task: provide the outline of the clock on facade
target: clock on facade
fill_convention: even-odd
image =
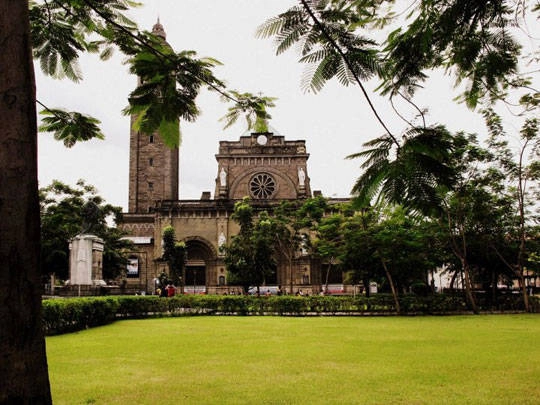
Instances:
[[[266,144],[268,139],[267,138],[265,135],[259,135],[257,138],[257,143],[260,145],[264,145]]]

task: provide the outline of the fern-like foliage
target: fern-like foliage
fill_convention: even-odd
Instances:
[[[209,85],[216,87],[222,86],[221,82],[215,78],[211,70],[215,66],[219,64],[217,60],[209,58],[197,59],[195,51],[183,51],[175,54],[166,44],[154,45],[158,51],[141,51],[129,60],[131,72],[137,75],[140,79],[140,84],[129,96],[130,105],[122,111],[127,115],[136,115],[135,129],[148,134],[158,131],[166,145],[176,148],[180,143],[180,133],[179,120],[194,121],[199,114],[199,110],[196,104],[196,98],[202,86]]]
[[[243,116],[246,120],[247,130],[252,130],[255,132],[269,132],[269,121],[271,117],[267,109],[275,106],[274,102],[277,98],[261,96],[256,96],[250,93],[242,93],[232,90],[229,92],[236,101],[233,106],[229,108],[227,114],[219,120],[225,123],[224,128],[225,129],[231,126],[238,121],[239,118]]]
[[[410,23],[406,29],[400,28],[389,35],[386,42],[386,67],[387,75],[382,89],[384,94],[393,94],[397,91],[404,91],[410,95],[419,87],[426,78],[426,71],[440,67],[453,70],[457,82],[466,82],[467,88],[460,98],[471,108],[475,108],[482,99],[496,99],[502,95],[509,77],[517,73],[520,46],[511,34],[511,28],[515,26],[516,16],[509,2],[503,0],[483,1],[455,0],[423,0],[409,17]]]
[[[54,77],[67,77],[78,82],[82,77],[77,61],[81,52],[99,52],[101,59],[109,59],[116,47],[128,57],[132,72],[140,77],[140,85],[129,95],[130,105],[123,112],[137,116],[135,123],[136,129],[149,134],[158,131],[167,146],[176,147],[180,142],[179,120],[193,121],[199,113],[195,100],[202,86],[208,86],[213,90],[222,91],[223,84],[213,76],[212,68],[220,63],[212,58],[197,58],[194,51],[176,53],[160,38],[148,32],[139,31],[135,23],[122,14],[127,10],[140,4],[130,0],[95,1],[87,0],[51,0],[43,3],[30,2],[30,18],[34,55],[45,73]],[[43,127],[48,130],[59,131],[58,135],[69,145],[84,138],[72,127],[63,123],[78,118],[73,112],[68,118],[63,110],[48,110],[54,112]],[[71,134],[66,133],[70,128],[75,131]]]
[[[365,27],[371,20],[361,18],[357,13],[358,9],[351,8],[347,1],[311,0],[305,2],[317,20],[311,17],[305,6],[301,5],[294,6],[285,12],[268,20],[257,28],[257,37],[273,37],[276,47],[276,53],[281,54],[296,44],[301,55],[299,61],[308,65],[302,80],[302,88],[307,91],[319,92],[327,82],[335,78],[343,85],[348,85],[359,80],[366,80],[382,72],[375,41],[358,34],[356,29],[360,26]]]
[[[41,3],[29,1],[29,15],[34,59],[38,59],[41,69],[45,74],[58,79],[65,78],[78,82],[83,78],[78,62],[79,55],[83,52],[102,52],[102,57],[110,56],[113,44],[133,53],[134,41],[128,41],[126,36],[120,33],[127,31],[134,32],[137,26],[121,13],[139,4],[128,0],[117,0],[102,2],[73,0],[67,1],[55,0]],[[99,40],[92,39],[96,33],[103,38]]]
[[[30,9],[31,31],[34,58],[38,59],[42,71],[47,75],[57,78],[61,78],[66,77],[74,81],[79,81],[82,77],[78,65],[78,54],[86,49],[86,45],[81,32],[79,24],[71,25],[68,18],[56,9],[48,9],[45,5],[37,6],[34,2]]]
[[[100,121],[92,117],[76,112],[71,112],[59,109],[48,109],[40,112],[43,117],[42,122],[38,130],[42,132],[53,132],[55,139],[63,142],[66,147],[71,148],[78,142],[83,141],[87,141],[91,139],[105,139],[99,128]]]
[[[359,153],[348,156],[349,159],[358,158],[364,159],[361,167],[364,171],[353,186],[353,191],[359,203],[367,206],[375,199],[389,204],[396,203],[419,211],[426,214],[439,209],[442,200],[440,190],[451,187],[455,176],[450,158],[453,147],[452,137],[444,127],[429,127],[427,128],[413,128],[404,135],[404,140],[400,148],[396,150],[392,139],[387,136],[383,136],[372,140],[363,145],[367,148]]]

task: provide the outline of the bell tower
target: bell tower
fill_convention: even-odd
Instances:
[[[179,190],[179,148],[170,148],[164,144],[158,132],[150,135],[134,130],[133,125],[137,117],[132,114],[130,124],[129,190],[128,213],[148,213],[158,200],[178,200]],[[158,19],[157,23],[153,26],[152,33],[161,38],[166,44],[166,34]]]

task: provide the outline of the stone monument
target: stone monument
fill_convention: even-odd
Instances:
[[[89,286],[96,285],[107,285],[102,279],[102,267],[103,259],[104,241],[95,235],[87,234],[79,234],[70,240],[70,285],[85,285]]]

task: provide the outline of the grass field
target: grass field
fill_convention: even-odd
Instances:
[[[306,318],[264,317],[192,317],[123,321],[78,333],[47,338],[47,349],[54,404],[405,404],[540,404],[540,315],[500,315],[494,316],[419,317],[322,317]]]

